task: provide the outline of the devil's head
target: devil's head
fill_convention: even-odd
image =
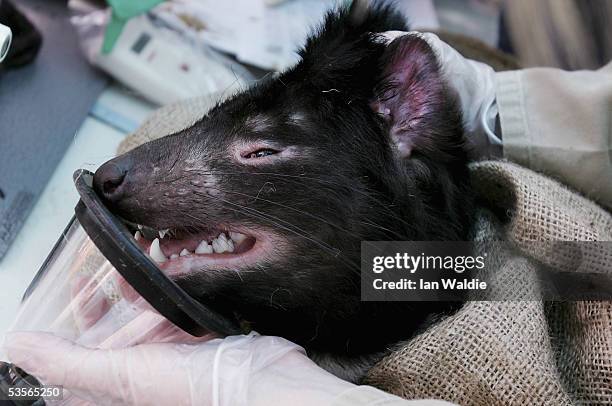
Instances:
[[[388,44],[379,33],[390,30],[407,30],[398,15],[383,7],[358,16],[348,10],[329,13],[323,26],[306,41],[298,65],[222,102],[188,129],[145,144],[103,165],[95,175],[94,185],[114,212],[130,222],[158,230],[171,229],[159,245],[146,235],[139,241],[167,273],[196,298],[220,311],[236,315],[261,333],[284,336],[316,351],[356,354],[377,350],[412,333],[430,313],[445,309],[442,303],[369,303],[360,301],[360,242],[366,240],[465,240],[470,226],[471,202],[460,112],[440,73],[434,54],[425,41],[414,35],[400,37]]]

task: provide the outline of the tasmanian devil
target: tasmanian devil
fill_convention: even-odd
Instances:
[[[282,336],[304,346],[317,362],[343,378],[354,380],[394,343],[412,336],[434,316],[451,311],[457,304],[445,302],[361,302],[360,297],[360,242],[367,240],[468,240],[472,218],[472,205],[461,113],[442,76],[433,53],[425,41],[416,36],[401,36],[389,44],[381,40],[380,32],[406,29],[403,18],[388,7],[365,9],[355,6],[330,12],[321,27],[309,37],[300,52],[301,62],[279,75],[271,77],[217,105],[190,128],[143,145],[101,166],[94,176],[94,185],[114,212],[133,223],[163,232],[155,239],[136,233],[141,245],[178,284],[203,303],[223,313],[235,315],[261,334]]]

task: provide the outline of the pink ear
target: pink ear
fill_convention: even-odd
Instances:
[[[425,152],[434,150],[439,137],[445,135],[440,133],[440,129],[448,129],[449,121],[455,123],[458,114],[451,94],[447,91],[439,69],[435,55],[425,40],[413,35],[405,35],[394,40],[387,48],[383,57],[382,77],[377,87],[377,95],[371,105],[374,111],[382,115],[388,123],[390,136],[401,157],[409,157],[417,151]]]

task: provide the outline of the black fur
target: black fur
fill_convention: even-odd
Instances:
[[[396,342],[413,336],[431,317],[452,311],[458,304],[442,302],[361,302],[360,297],[360,242],[364,240],[467,240],[472,218],[472,204],[460,112],[442,80],[431,50],[420,38],[400,39],[386,47],[376,33],[392,30],[406,30],[403,19],[387,7],[368,12],[357,24],[346,9],[330,13],[319,31],[309,38],[301,52],[302,62],[277,77],[270,78],[216,106],[202,120],[185,130],[142,146],[110,162],[129,167],[119,198],[109,202],[115,211],[131,221],[157,228],[177,227],[192,228],[236,224],[259,228],[280,236],[287,242],[278,247],[279,257],[268,258],[255,265],[233,271],[195,272],[177,282],[198,299],[224,312],[235,314],[262,334],[282,336],[300,344],[336,374],[349,377],[340,367],[330,367],[330,359],[342,360],[340,364],[380,355]],[[252,142],[267,139],[279,149],[297,145],[299,153],[294,157],[258,167],[237,162],[230,151],[239,142]],[[248,124],[253,117],[266,123],[261,131]],[[396,149],[397,140],[408,141],[408,153]]]

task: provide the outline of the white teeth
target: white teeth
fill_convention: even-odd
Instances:
[[[183,249],[180,253],[179,255],[182,256],[187,256],[191,254],[191,252],[186,249]]]
[[[170,259],[174,259],[179,258],[179,255],[177,254],[172,254],[170,257]]]
[[[203,240],[198,246],[195,251],[196,254],[208,254],[213,253],[213,247],[206,242],[208,241]]]
[[[230,232],[229,235],[231,239],[232,240],[238,245],[242,243],[246,238],[246,235],[240,233],[234,232]]]
[[[167,229],[163,230],[159,230],[159,233],[158,231],[160,238],[161,239],[162,239],[168,234],[169,230],[170,229]]]
[[[224,247],[222,246],[222,242],[218,241],[220,240],[216,238],[212,240],[212,248],[215,253],[220,253],[224,252]]]
[[[155,238],[157,239],[154,239],[150,247],[149,254],[153,260],[159,263],[163,263],[167,260],[166,256],[163,253],[161,249],[159,239]]]
[[[217,253],[229,252],[233,252],[234,248],[234,245],[232,241],[227,239],[227,238],[224,233],[221,233],[218,237],[212,241],[212,247],[214,252]]]
[[[136,231],[134,237],[136,241],[140,241],[142,238],[142,233],[140,231]]]

